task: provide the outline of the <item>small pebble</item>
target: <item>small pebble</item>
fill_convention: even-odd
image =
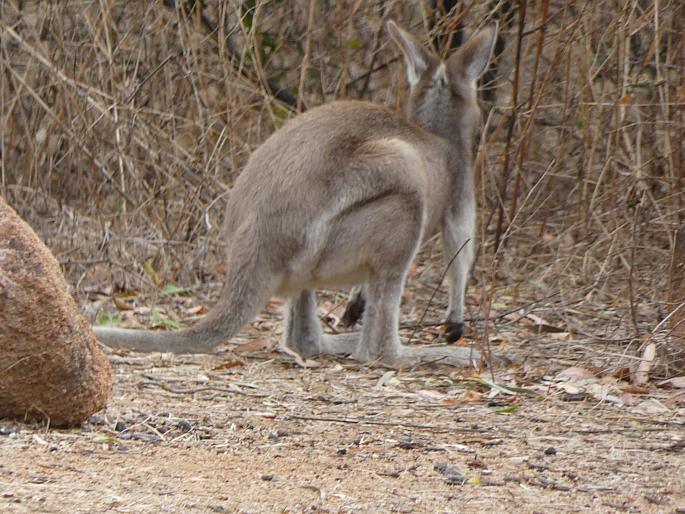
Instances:
[[[189,421],[185,420],[181,420],[177,423],[177,427],[184,432],[188,432],[192,430],[192,425]]]

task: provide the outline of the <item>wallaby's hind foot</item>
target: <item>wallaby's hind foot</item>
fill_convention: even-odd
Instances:
[[[393,364],[399,367],[411,367],[422,364],[436,363],[459,367],[470,367],[477,366],[481,358],[480,352],[471,348],[458,346],[442,347],[426,347],[401,345],[399,358]]]
[[[448,319],[444,322],[445,334],[445,338],[448,343],[453,343],[461,339],[464,333],[464,322],[453,322]]]
[[[327,334],[323,336],[321,348],[321,353],[334,356],[347,355],[352,355],[359,343],[360,336],[361,336],[360,332],[348,332],[350,333],[331,334]]]

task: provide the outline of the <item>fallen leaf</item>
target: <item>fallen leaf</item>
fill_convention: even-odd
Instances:
[[[275,346],[273,342],[266,338],[260,338],[238,346],[233,350],[236,352],[244,352],[267,351],[271,351]]]
[[[247,362],[243,359],[238,357],[234,357],[227,360],[212,368],[213,371],[224,370],[244,366]]]
[[[126,290],[122,290],[117,292],[117,296],[121,298],[134,298],[140,296],[140,291],[133,289],[128,289]]]
[[[520,404],[512,404],[512,405],[495,409],[494,412],[498,413],[499,414],[513,414],[517,412],[520,406]]]
[[[482,393],[470,389],[463,392],[461,399],[462,401],[471,403],[474,402],[478,402],[482,401],[483,397]]]
[[[587,393],[596,399],[610,402],[619,405],[623,404],[622,400],[616,395],[611,393],[615,393],[615,388],[611,386],[597,383],[592,383],[587,388]]]
[[[417,393],[418,396],[426,399],[434,401],[438,401],[443,400],[446,396],[445,394],[438,391],[430,390],[419,390]]]
[[[620,394],[619,393],[618,397],[625,406],[631,407],[636,405],[640,402],[639,401],[636,397],[629,393],[624,392]]]
[[[661,403],[654,399],[650,399],[641,402],[634,407],[630,409],[632,413],[633,412],[648,415],[656,415],[665,413],[670,412],[670,409]]]
[[[589,383],[597,380],[595,373],[585,368],[573,366],[566,369],[557,374],[554,380],[558,382],[574,382]]]
[[[320,367],[321,365],[319,362],[312,359],[305,359],[299,354],[293,350],[284,345],[280,345],[279,348],[280,351],[292,357],[298,365],[304,368],[311,368]]]
[[[585,391],[584,387],[568,382],[562,382],[564,383],[557,384],[557,388],[569,394],[574,395],[579,394]]]
[[[394,387],[400,385],[399,381],[396,377],[396,372],[391,370],[386,372],[380,377],[375,386],[375,388],[379,389],[383,387],[390,386]]]
[[[564,331],[560,332],[553,332],[549,333],[546,337],[552,340],[563,341],[571,339],[572,335],[570,332],[567,332]]]
[[[451,464],[443,463],[439,463],[434,465],[434,470],[437,471],[445,477],[446,483],[451,484],[455,484],[462,485],[466,480],[465,476],[460,472],[459,468]]]
[[[621,391],[625,393],[634,394],[646,394],[650,391],[647,388],[639,386],[624,382],[620,382],[622,383],[617,384]]]
[[[184,308],[184,313],[189,316],[193,316],[202,315],[206,313],[206,309],[203,305],[199,305],[197,306],[192,307],[185,309]]]
[[[116,307],[119,311],[130,311],[134,309],[132,305],[121,298],[118,297],[114,297],[113,302]]]
[[[654,363],[656,355],[656,344],[653,342],[649,342],[644,348],[641,359],[633,376],[631,382],[635,385],[640,386],[646,384],[649,380],[649,373]]]
[[[119,442],[117,438],[113,436],[106,434],[96,434],[93,438],[93,442],[94,442],[98,444],[110,444],[117,443]]]
[[[37,434],[33,434],[32,437],[32,442],[36,444],[45,445],[49,444],[48,443],[47,441],[38,435]]]
[[[546,332],[557,333],[563,333],[568,332],[563,328],[553,325],[542,318],[532,313],[527,313],[521,320],[524,324],[530,327],[535,328],[538,333]]]
[[[182,288],[174,284],[166,284],[161,288],[160,293],[161,296],[188,296],[193,293],[191,290],[186,288]]]
[[[676,406],[681,405],[685,405],[685,390],[681,389],[669,397],[663,400],[664,405],[672,405]]]
[[[658,387],[667,388],[685,388],[685,376],[678,376],[680,377],[675,377],[662,381],[657,384]]]
[[[256,416],[265,418],[272,419],[276,418],[277,414],[275,412],[267,411],[259,411],[255,412],[250,412],[250,414]]]
[[[487,378],[482,376],[476,378],[491,388],[490,396],[501,393],[501,394],[512,395],[514,396],[519,395],[535,396],[536,392],[531,389],[505,385],[496,383]]]
[[[627,367],[621,367],[614,370],[614,372],[610,375],[620,380],[628,380],[630,376],[630,369]]]

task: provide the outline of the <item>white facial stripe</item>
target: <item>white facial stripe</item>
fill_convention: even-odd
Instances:
[[[447,78],[446,67],[444,62],[441,62],[439,66],[437,68],[434,74],[433,79],[435,82],[441,82],[445,84],[447,83]]]

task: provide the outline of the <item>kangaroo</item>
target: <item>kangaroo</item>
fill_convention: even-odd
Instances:
[[[446,324],[450,341],[462,337],[465,290],[473,259],[476,211],[472,152],[481,117],[476,95],[476,81],[488,66],[497,33],[497,25],[482,29],[444,61],[391,21],[386,27],[403,54],[410,88],[405,116],[365,101],[335,101],[298,115],[270,136],[252,155],[235,183],[228,202],[225,225],[228,269],[221,297],[205,318],[190,328],[172,332],[95,327],[96,336],[104,344],[114,348],[185,353],[207,353],[240,331],[274,294],[288,299],[283,344],[304,357],[320,354],[347,354],[362,362],[377,361],[389,366],[438,360],[455,365],[468,365],[478,358],[477,352],[458,347],[416,347],[400,344],[398,329],[401,296],[407,272],[422,242],[441,232],[445,258],[449,261],[464,245],[448,272],[449,300]],[[316,313],[315,288],[356,286],[363,283],[361,305],[363,320],[362,331],[325,336]]]

